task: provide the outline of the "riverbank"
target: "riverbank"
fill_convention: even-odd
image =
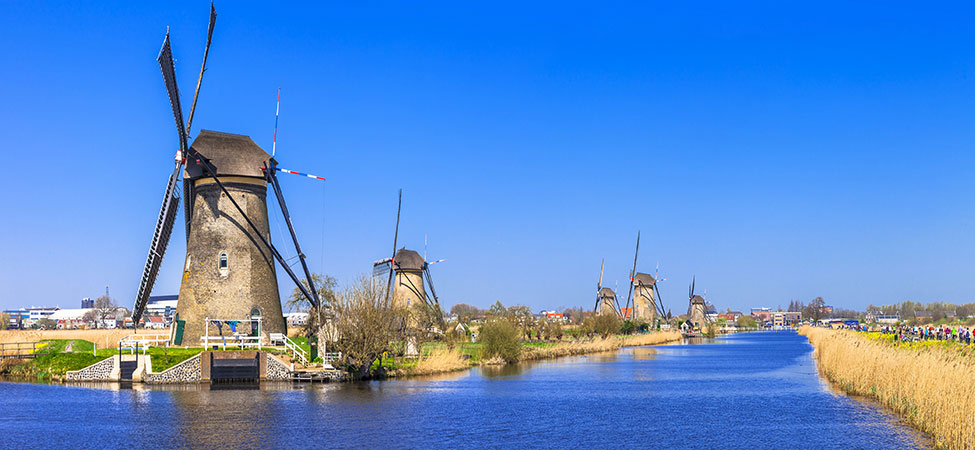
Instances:
[[[972,380],[975,375],[975,352],[970,345],[929,345],[897,344],[890,340],[851,331],[804,327],[798,331],[814,346],[818,369],[825,378],[847,393],[873,398],[902,416],[908,423],[931,435],[939,448],[960,449],[975,448],[975,386]]]
[[[67,372],[81,369],[117,354],[117,350],[110,348],[94,350],[92,342],[78,339],[44,341],[46,354],[30,359],[8,359],[0,363],[0,376],[27,381],[64,381]],[[611,351],[624,347],[658,345],[681,340],[681,334],[677,332],[656,332],[642,334],[613,336],[605,338],[578,339],[556,342],[524,342],[519,361],[539,360]],[[483,365],[497,365],[505,363],[497,359],[481,360],[480,355],[480,346],[476,344],[463,344],[449,348],[442,343],[429,346],[420,359],[405,363],[398,358],[383,361],[385,366],[394,366],[385,373],[391,377],[400,377],[430,375],[464,370]],[[142,352],[151,355],[154,372],[161,372],[199,353],[203,349],[195,348],[187,349],[154,347]]]
[[[0,361],[0,376],[27,381],[64,381],[67,372],[82,369],[119,353],[117,349],[109,348],[95,349],[93,343],[83,339],[53,339],[40,342],[39,351],[44,353],[31,358],[19,359],[8,358]],[[199,353],[202,349],[192,349],[153,347],[146,350],[141,350],[140,353],[152,356],[153,368],[159,373]]]
[[[679,332],[668,331],[631,335],[624,335],[573,341],[552,343],[543,346],[530,344],[524,345],[519,361],[539,360],[611,351],[626,347],[658,345],[679,341],[683,338]],[[401,367],[388,373],[392,377],[425,376],[469,369],[483,365],[499,365],[505,363],[498,359],[481,360],[465,353],[461,348],[440,347],[432,350],[418,359],[413,367]]]

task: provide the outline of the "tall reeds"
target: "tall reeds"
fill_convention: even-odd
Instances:
[[[537,347],[525,348],[522,355],[521,360],[528,360],[543,359],[611,351],[624,347],[656,345],[681,340],[681,333],[668,331],[633,335],[613,336],[588,340],[581,340],[565,342],[561,342],[549,347]]]
[[[613,336],[605,338],[598,337],[591,340],[580,339],[559,342],[548,346],[540,347],[528,345],[523,346],[519,357],[520,361],[538,360],[611,351],[624,347],[657,345],[680,340],[682,335],[677,332],[656,332],[652,333],[623,336]],[[395,371],[392,376],[407,376],[430,375],[466,369],[474,366],[470,359],[465,359],[459,349],[438,348],[420,357],[415,366]],[[484,365],[506,364],[502,358],[495,357],[480,361]]]
[[[471,367],[470,363],[462,357],[460,350],[455,348],[451,349],[445,347],[435,349],[429,353],[421,356],[417,362],[415,367],[403,374],[422,375],[430,375],[466,369]]]
[[[933,437],[937,447],[955,449],[975,449],[975,359],[969,346],[898,346],[884,340],[871,339],[863,335],[850,331],[803,327],[798,332],[808,337],[814,348],[818,367],[823,376],[845,392],[874,398],[901,415],[905,420]]]

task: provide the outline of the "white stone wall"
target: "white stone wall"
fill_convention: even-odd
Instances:
[[[290,367],[276,357],[271,354],[266,352],[266,374],[265,379],[270,380],[291,380],[291,374]]]
[[[200,382],[201,378],[201,372],[200,355],[198,354],[160,373],[150,374],[146,374],[143,379],[143,382],[153,384],[188,383]]]
[[[114,381],[117,379],[113,375],[117,365],[118,356],[116,355],[91,365],[85,368],[75,371],[66,371],[66,381]]]

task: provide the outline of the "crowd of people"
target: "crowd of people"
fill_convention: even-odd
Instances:
[[[897,340],[905,342],[911,341],[936,340],[954,341],[971,345],[973,341],[972,329],[960,326],[911,326],[903,325],[901,326],[885,326],[880,330],[885,334],[894,334]]]

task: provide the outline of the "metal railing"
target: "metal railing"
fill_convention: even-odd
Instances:
[[[4,343],[0,344],[0,359],[5,358],[31,358],[49,353],[47,349],[49,343],[41,342],[20,342],[16,343]]]
[[[290,351],[293,355],[295,359],[300,359],[303,365],[308,365],[308,356],[306,352],[296,343],[289,338],[285,336],[285,345],[286,351]]]
[[[120,346],[124,348],[137,348],[141,347],[144,351],[148,348],[154,346],[161,346],[162,343],[165,346],[169,346],[169,335],[161,334],[155,334],[151,335],[147,334],[143,335],[134,334],[132,335],[126,336],[119,341]]]
[[[237,334],[230,336],[204,336],[200,337],[203,347],[207,349],[218,347],[225,350],[227,347],[252,348],[262,349],[264,337],[260,336],[256,336],[238,335]]]

